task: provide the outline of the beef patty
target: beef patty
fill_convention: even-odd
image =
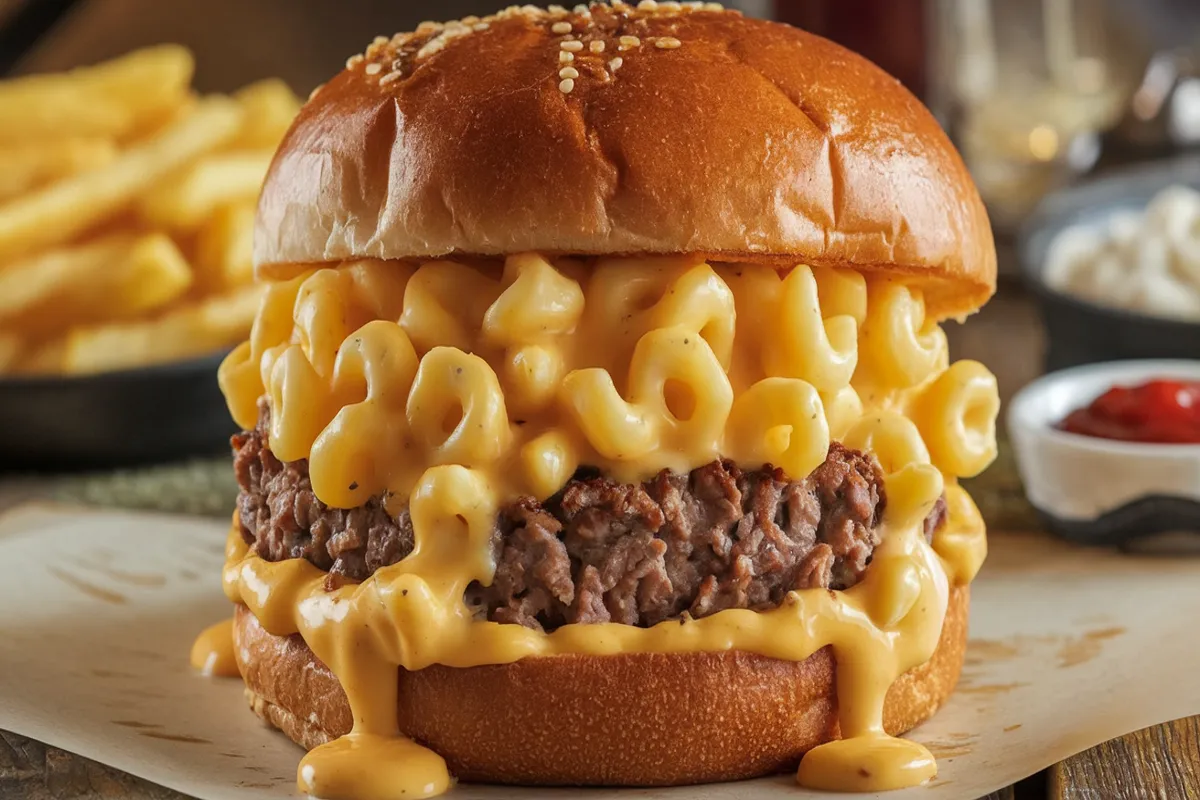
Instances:
[[[825,462],[800,481],[772,467],[745,472],[729,461],[714,461],[685,474],[664,471],[642,484],[620,484],[583,469],[556,495],[543,503],[526,496],[500,509],[492,537],[497,570],[490,586],[471,585],[466,600],[486,619],[546,630],[570,623],[615,622],[646,627],[685,613],[697,618],[728,608],[762,609],[777,606],[791,589],[846,589],[861,580],[879,540],[878,527],[886,503],[882,472],[875,457],[832,443]],[[392,517],[378,496],[353,509],[331,509],[313,495],[306,461],[281,462],[268,450],[266,411],[257,428],[232,437],[235,470],[240,489],[238,505],[243,537],[253,552],[269,562],[302,557],[330,574],[329,585],[362,580],[380,568],[398,562],[413,549],[414,533],[407,509]],[[946,516],[943,499],[924,522],[928,537]]]

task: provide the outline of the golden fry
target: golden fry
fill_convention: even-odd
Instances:
[[[208,156],[166,179],[143,196],[138,203],[140,216],[150,224],[183,231],[195,230],[221,206],[227,203],[257,197],[273,154],[267,150],[258,152],[216,154]]]
[[[113,140],[101,138],[67,138],[35,144],[0,147],[0,203],[48,182],[106,165],[117,158],[117,149]]]
[[[212,97],[200,101],[192,114],[175,122],[153,137],[130,148],[108,166],[77,175],[0,206],[0,261],[11,259],[34,250],[68,241],[89,228],[123,210],[139,195],[193,158],[220,145],[235,133],[241,121],[241,109],[229,98]]]
[[[195,263],[198,283],[206,290],[226,289],[249,283],[253,280],[252,243],[255,213],[255,206],[251,203],[241,203],[220,207],[209,219],[201,229],[196,240]]]
[[[82,245],[46,252],[13,264],[0,271],[0,324],[30,333],[40,334],[91,321],[126,318],[158,309],[182,295],[192,283],[191,269],[173,242],[165,234],[113,234]]]
[[[27,349],[21,353],[14,366],[13,371],[18,374],[31,374],[44,375],[61,373],[66,341],[64,337],[58,337]]]
[[[245,112],[242,129],[230,144],[230,148],[261,149],[275,149],[290,126],[302,104],[302,100],[281,79],[267,79],[248,85],[233,95]]]
[[[262,287],[255,285],[242,288],[232,293],[210,297],[195,304],[181,307],[153,320],[97,326],[72,330],[68,335],[63,363],[64,371],[72,374],[97,372],[184,359],[209,353],[231,345],[247,336],[261,298]]]
[[[64,135],[127,138],[164,117],[187,98],[195,61],[189,51],[176,45],[164,45],[140,50],[101,64],[56,74],[28,76],[0,83],[0,143],[29,142]]]
[[[22,352],[22,340],[16,333],[5,331],[0,331],[0,374],[7,374],[15,371]]]

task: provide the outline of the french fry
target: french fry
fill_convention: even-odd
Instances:
[[[140,215],[147,223],[180,231],[191,231],[196,229],[222,205],[236,201],[256,198],[273,155],[269,150],[244,153],[228,153],[209,155],[166,179],[142,196],[138,205]]]
[[[38,335],[99,319],[122,319],[161,308],[183,294],[192,283],[191,269],[171,239],[160,233],[137,236],[117,233],[82,245],[49,251],[13,264],[0,271],[0,324]]]
[[[22,340],[16,333],[5,331],[0,331],[0,374],[7,374],[15,371],[22,352]]]
[[[290,126],[303,103],[286,83],[278,79],[267,79],[249,85],[236,92],[234,96],[245,112],[242,129],[228,147],[232,148],[257,149],[275,149]]]
[[[62,367],[69,374],[90,373],[183,359],[215,351],[233,344],[247,335],[261,300],[262,286],[252,285],[228,294],[212,296],[192,305],[180,307],[153,320],[78,328],[68,333]]]
[[[64,337],[57,337],[25,350],[18,358],[14,366],[13,371],[18,374],[31,374],[44,375],[61,373],[66,341]]]
[[[113,140],[101,138],[67,138],[39,143],[0,147],[0,203],[47,182],[106,165],[117,157],[117,149]]]
[[[89,228],[126,208],[140,195],[167,175],[197,156],[218,146],[236,133],[241,121],[241,111],[234,101],[219,96],[201,100],[193,113],[175,122],[151,138],[132,146],[108,166],[74,176],[0,206],[0,263],[38,248],[52,246],[72,239]]]
[[[105,63],[57,74],[30,76],[0,83],[0,143],[31,141],[61,136],[65,130],[76,136],[127,138],[154,120],[161,119],[187,98],[195,61],[189,51],[176,45],[163,45],[133,52]]]
[[[195,264],[198,284],[205,290],[227,289],[253,281],[252,243],[255,213],[255,206],[251,203],[239,203],[223,206],[216,210],[200,230],[195,243]]]

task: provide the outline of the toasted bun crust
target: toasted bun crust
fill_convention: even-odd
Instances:
[[[996,259],[986,212],[963,163],[931,114],[900,84],[868,61],[827,40],[782,24],[744,18],[733,11],[645,12],[594,7],[591,19],[518,11],[487,19],[485,29],[429,29],[370,48],[367,59],[335,77],[305,106],[281,146],[261,191],[254,258],[264,277],[282,277],[300,264],[363,257],[402,259],[461,255],[498,256],[524,251],[590,255],[700,253],[714,260],[844,266],[901,273],[923,287],[930,313],[938,319],[974,311],[994,292]],[[559,63],[563,36],[550,30],[555,21],[573,23],[572,36],[586,44],[570,64]],[[568,94],[559,88],[564,65],[579,72]],[[638,36],[642,44],[620,51],[619,35]],[[654,37],[674,37],[681,46],[660,49]],[[605,41],[603,53],[590,50],[592,40]]]
[[[587,785],[672,785],[742,779],[793,768],[805,751],[837,736],[833,655],[828,647],[802,662],[788,662],[740,652],[533,657],[510,664],[459,669],[437,666],[399,676],[399,721],[404,732],[440,753],[460,780],[495,783]],[[235,620],[235,650],[253,711],[307,749],[350,731],[351,713],[340,684],[298,636],[278,637],[267,633],[248,609],[239,605]],[[968,587],[953,588],[939,644],[931,660],[903,675],[888,691],[884,712],[884,728],[896,735],[929,718],[951,693],[959,677],[967,641]]]

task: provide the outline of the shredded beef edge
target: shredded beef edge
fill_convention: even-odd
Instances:
[[[715,461],[683,475],[666,471],[641,484],[620,484],[584,470],[545,503],[524,497],[501,509],[492,539],[497,570],[490,586],[471,584],[465,597],[480,618],[548,631],[569,623],[615,622],[648,627],[667,619],[699,618],[729,608],[765,609],[777,606],[789,591],[808,588],[845,589],[860,581],[879,542],[877,527],[886,505],[881,469],[875,457],[832,443],[826,461],[803,480],[791,480],[775,467],[743,472],[730,461]],[[406,509],[392,518],[380,496],[352,509],[329,508],[313,494],[305,461],[281,462],[266,445],[264,418],[256,429],[232,437],[243,537],[253,552],[269,562],[302,557],[329,573],[328,587],[365,579],[380,568],[398,562],[413,550],[413,529]],[[946,507],[941,497],[923,526],[927,538],[945,519]]]

